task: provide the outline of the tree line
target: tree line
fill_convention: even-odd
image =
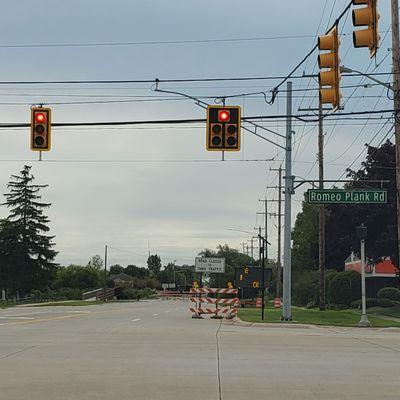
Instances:
[[[6,200],[1,205],[8,209],[8,216],[0,221],[0,289],[6,290],[8,297],[42,296],[74,299],[81,298],[82,291],[100,288],[106,285],[110,287],[114,286],[113,276],[123,273],[131,277],[128,288],[140,290],[149,289],[149,290],[160,289],[164,283],[174,283],[177,289],[188,289],[195,280],[200,281],[200,275],[196,274],[194,265],[176,265],[172,263],[163,266],[161,259],[156,253],[148,256],[146,268],[130,264],[125,267],[117,264],[112,266],[104,274],[104,263],[99,255],[93,256],[86,265],[76,265],[60,266],[54,261],[58,253],[55,249],[54,236],[49,234],[50,229],[48,225],[50,221],[45,212],[52,204],[41,201],[41,191],[49,185],[34,184],[35,179],[31,172],[31,166],[25,165],[18,175],[12,175],[10,181],[7,185],[8,192],[4,195]],[[226,257],[226,272],[220,276],[218,284],[224,287],[234,279],[234,268],[254,264],[254,260],[227,245],[219,245],[216,251],[206,249],[198,255],[206,257]],[[211,276],[211,285],[217,285],[216,276]]]

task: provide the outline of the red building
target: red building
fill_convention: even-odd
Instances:
[[[365,269],[366,285],[367,297],[376,297],[377,293],[382,287],[392,286],[399,287],[399,269],[394,265],[389,257],[388,257],[375,264],[371,262],[367,262]],[[345,262],[345,270],[353,270],[359,273],[361,272],[361,260],[352,253]]]

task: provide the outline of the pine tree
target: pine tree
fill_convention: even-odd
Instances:
[[[12,292],[18,290],[23,294],[28,292],[32,289],[38,289],[45,288],[53,280],[57,265],[53,260],[58,253],[52,249],[54,236],[47,236],[49,219],[44,213],[44,209],[50,208],[51,204],[40,202],[41,197],[38,192],[49,185],[36,185],[32,183],[35,178],[30,172],[31,167],[25,165],[19,175],[12,175],[10,181],[7,186],[11,192],[5,194],[6,202],[2,204],[10,209],[9,215],[0,225],[0,279],[6,282],[0,284]]]

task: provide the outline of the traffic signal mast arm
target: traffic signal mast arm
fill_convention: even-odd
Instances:
[[[246,127],[241,125],[241,129],[242,129],[270,143],[284,150],[285,150],[285,147],[257,133],[257,129],[261,129],[271,133],[282,138],[285,138],[285,136],[271,130],[248,120],[245,121],[254,127],[254,131]],[[156,80],[154,91],[162,93],[178,95],[192,100],[199,106],[206,109],[211,105],[195,97],[186,94],[181,92],[160,89],[158,80]]]

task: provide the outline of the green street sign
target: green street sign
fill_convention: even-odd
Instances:
[[[383,204],[387,203],[387,191],[378,189],[368,189],[364,190],[360,189],[349,190],[341,189],[309,189],[307,192],[307,202],[310,204]]]

